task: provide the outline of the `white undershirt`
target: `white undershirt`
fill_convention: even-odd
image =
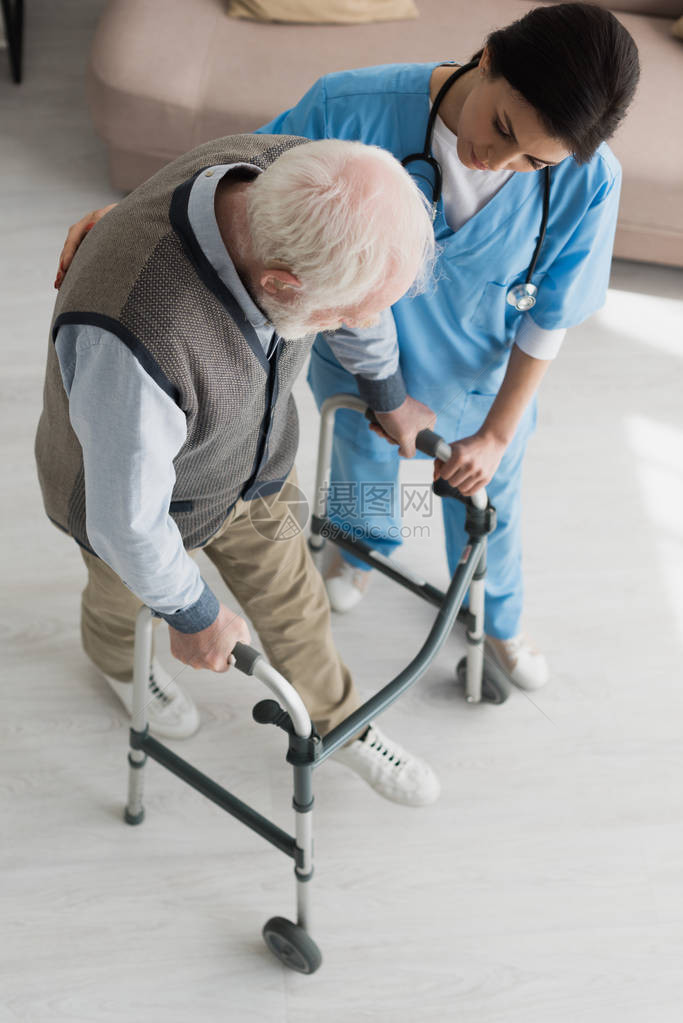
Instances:
[[[513,175],[515,171],[489,171],[485,172],[466,167],[459,158],[457,152],[457,137],[437,115],[432,138],[432,152],[442,168],[443,182],[443,199],[445,219],[450,229],[455,232],[484,207]]]

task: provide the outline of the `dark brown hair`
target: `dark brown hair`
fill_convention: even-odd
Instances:
[[[580,163],[589,161],[602,141],[610,138],[624,116],[635,93],[640,71],[637,47],[629,33],[610,11],[589,3],[562,3],[533,9],[520,19],[490,34],[486,43],[490,59],[491,75],[501,76],[534,107],[549,134],[563,143]]]

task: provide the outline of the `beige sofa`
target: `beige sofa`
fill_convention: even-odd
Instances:
[[[392,62],[467,59],[490,30],[514,19],[536,4],[511,0],[417,0],[420,17],[416,20],[344,26],[261,24],[228,17],[224,0],[110,0],[95,33],[88,70],[88,96],[95,128],[108,146],[112,183],[123,191],[130,190],[170,159],[212,137],[253,130],[296,102],[320,75],[333,70]],[[621,208],[614,254],[623,258],[683,266],[683,139],[680,104],[683,93],[683,43],[670,33],[675,18],[683,12],[683,0],[616,0],[616,12],[633,36],[640,50],[642,78],[632,111],[611,143],[624,170]]]

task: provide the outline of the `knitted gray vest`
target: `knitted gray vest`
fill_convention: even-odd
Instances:
[[[38,473],[46,510],[51,520],[88,548],[83,460],[80,445],[70,425],[68,404],[54,347],[57,332],[62,323],[97,324],[117,335],[149,374],[177,403],[187,418],[187,439],[174,461],[176,479],[170,511],[188,548],[202,545],[219,528],[234,502],[279,491],[293,464],[298,441],[298,420],[291,389],[308,353],[312,339],[279,343],[269,361],[251,325],[199,248],[186,215],[190,189],[196,175],[210,165],[248,162],[265,169],[284,151],[306,141],[284,136],[241,135],[211,141],[174,161],[124,199],[83,241],[67,274],[56,304],[49,345],[43,408],[36,439]]]

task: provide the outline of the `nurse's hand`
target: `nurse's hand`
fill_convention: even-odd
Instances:
[[[432,429],[436,420],[436,414],[427,406],[407,395],[403,403],[397,409],[383,413],[375,412],[379,425],[371,422],[370,429],[393,444],[399,444],[399,454],[404,457],[411,458],[416,454],[415,439],[418,433],[424,429]]]
[[[59,265],[54,286],[56,290],[60,288],[67,270],[79,246],[86,235],[99,220],[118,204],[114,203],[100,209],[88,213],[69,228],[59,261]]]
[[[495,474],[505,451],[506,445],[498,439],[488,434],[476,434],[450,444],[452,455],[447,462],[435,460],[434,479],[443,478],[452,486],[457,488],[463,496],[468,497],[481,488],[487,486]]]

